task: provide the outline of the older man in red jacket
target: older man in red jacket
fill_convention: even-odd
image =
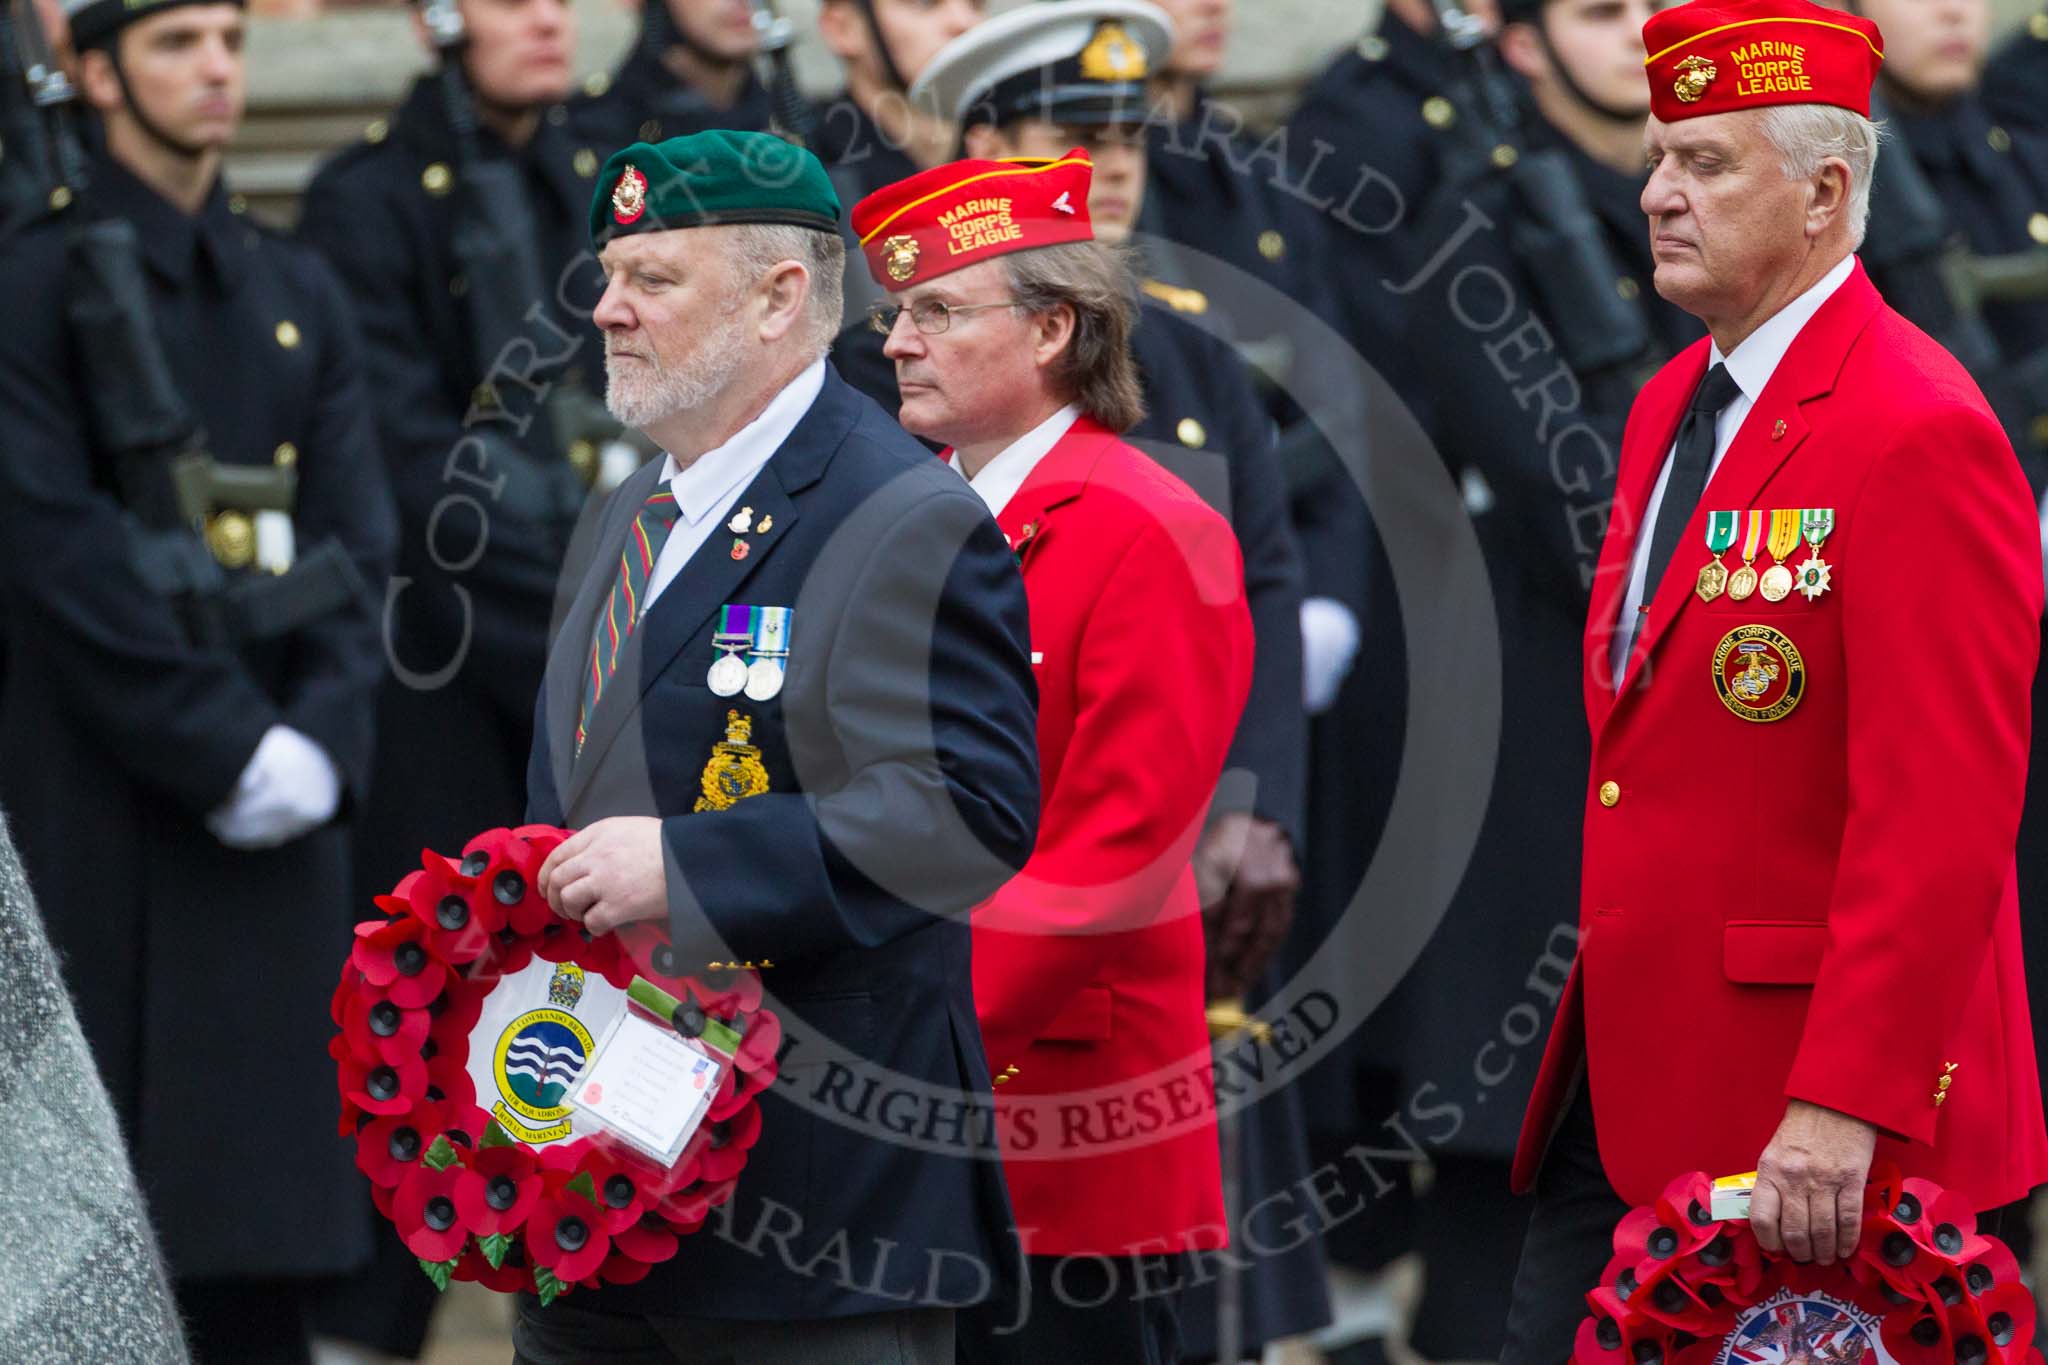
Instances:
[[[1712,335],[1667,364],[1638,397],[1627,429],[1586,639],[1586,700],[1594,746],[1585,820],[1581,950],[1525,1121],[1516,1177],[1538,1196],[1511,1309],[1505,1361],[1553,1364],[1567,1356],[1616,1219],[1684,1171],[1759,1172],[1750,1218],[1765,1248],[1828,1264],[1856,1247],[1865,1179],[1876,1156],[1950,1187],[1980,1210],[2018,1198],[2048,1175],[2048,1156],[2019,949],[2013,850],[2023,788],[2042,590],[2037,518],[2012,450],[1977,388],[1956,361],[1882,302],[1857,261],[1877,143],[1867,110],[1883,38],[1869,20],[1795,0],[1697,1],[1655,14],[1644,27],[1653,112],[1644,136],[1652,173],[1643,194],[1660,293],[1703,319]]]
[[[1003,1089],[1003,1158],[1027,1269],[1005,1310],[962,1315],[959,1352],[964,1362],[1171,1361],[1177,1353],[1173,1259],[1223,1245],[1223,1215],[1212,1100],[1199,1081],[1207,1055],[1201,926],[1189,859],[1248,692],[1253,644],[1238,548],[1228,525],[1183,484],[1117,436],[1141,417],[1137,376],[1127,347],[1136,290],[1121,258],[1093,239],[1087,205],[1092,166],[1079,150],[1052,161],[965,161],[935,168],[867,197],[851,216],[872,271],[894,301],[876,309],[904,396],[899,420],[912,432],[949,443],[947,457],[985,499],[1017,554],[1029,600],[1038,700],[1043,803],[1037,850],[1017,878],[974,913],[974,990],[985,1046]]]

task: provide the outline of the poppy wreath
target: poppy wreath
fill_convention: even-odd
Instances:
[[[757,1096],[775,1079],[781,1031],[776,1015],[763,1009],[759,974],[733,967],[686,975],[662,927],[644,922],[598,937],[555,915],[537,890],[538,869],[571,831],[543,825],[480,833],[456,859],[424,851],[421,868],[374,902],[387,918],[360,923],[331,1005],[340,1102],[339,1134],[356,1143],[356,1164],[370,1180],[374,1202],[440,1290],[454,1280],[476,1281],[501,1292],[533,1290],[545,1304],[573,1286],[640,1281],[730,1197],[762,1126]],[[729,1028],[739,1041],[706,1116],[673,1166],[663,1167],[605,1136],[582,1136],[529,1145],[480,1107],[469,1063],[470,1037],[493,990],[537,960],[567,966],[625,991],[640,977],[678,1001],[671,1023],[688,1037]]]
[[[1613,1257],[1587,1300],[1591,1313],[1578,1328],[1574,1365],[1717,1365],[1721,1362],[1806,1360],[1856,1365],[2018,1365],[2043,1359],[2034,1345],[2036,1309],[2013,1254],[1997,1239],[1976,1233],[1974,1213],[1959,1199],[1927,1180],[1902,1178],[1896,1167],[1881,1163],[1866,1186],[1862,1232],[1854,1255],[1827,1267],[1764,1252],[1746,1219],[1718,1221],[1711,1216],[1712,1181],[1698,1172],[1673,1181],[1654,1205],[1632,1209],[1615,1228]]]

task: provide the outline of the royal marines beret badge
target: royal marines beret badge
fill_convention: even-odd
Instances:
[[[613,218],[621,225],[630,224],[639,220],[646,210],[646,177],[629,162],[624,168],[611,196]]]

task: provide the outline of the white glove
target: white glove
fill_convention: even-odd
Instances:
[[[320,746],[302,733],[282,725],[272,725],[263,735],[228,801],[206,817],[207,828],[227,847],[242,850],[268,849],[289,842],[330,821],[338,809],[341,787],[338,769]]]
[[[1354,612],[1340,602],[1328,597],[1308,597],[1301,603],[1300,616],[1303,646],[1304,705],[1309,714],[1318,714],[1330,708],[1352,667],[1362,637]]]

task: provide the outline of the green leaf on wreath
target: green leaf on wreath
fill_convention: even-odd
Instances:
[[[534,1273],[536,1292],[542,1306],[546,1307],[568,1287],[547,1268],[543,1266],[535,1266]]]
[[[512,1236],[500,1233],[481,1238],[479,1244],[482,1255],[493,1270],[501,1268],[513,1242]]]
[[[593,1205],[598,1205],[599,1201],[592,1176],[588,1171],[581,1172],[564,1187],[567,1191],[580,1195]]]
[[[422,1158],[422,1164],[433,1171],[440,1171],[458,1163],[459,1157],[454,1147],[444,1134],[436,1137]]]
[[[489,1119],[480,1142],[480,1147],[485,1149],[515,1145],[515,1141],[494,1116]]]
[[[444,1292],[448,1289],[458,1258],[445,1261],[432,1261],[419,1257],[419,1263],[423,1271],[434,1284],[438,1292]]]

